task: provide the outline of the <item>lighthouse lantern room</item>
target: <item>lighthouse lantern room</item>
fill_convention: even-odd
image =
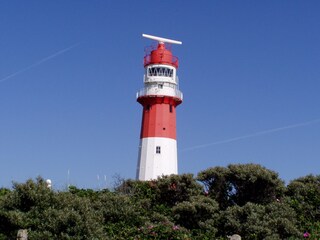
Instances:
[[[169,39],[143,34],[143,37],[158,41],[157,47],[152,47],[147,49],[144,59],[144,66],[145,70],[144,77],[144,88],[137,93],[137,100],[143,107],[142,122],[141,127],[139,151],[137,170],[137,179],[142,180],[151,180],[163,175],[178,174],[176,127],[176,107],[182,102],[183,96],[179,88],[177,72],[178,66],[178,58],[172,55],[172,51],[168,48],[168,44],[182,44],[181,42]]]

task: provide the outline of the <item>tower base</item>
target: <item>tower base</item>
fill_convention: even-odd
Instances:
[[[178,174],[177,153],[177,140],[169,138],[153,137],[149,137],[147,138],[143,138],[140,140],[139,151],[139,155],[136,178],[143,181],[148,180],[157,179],[158,177],[163,175]]]

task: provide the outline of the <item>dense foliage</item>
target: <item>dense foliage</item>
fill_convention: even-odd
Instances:
[[[126,180],[120,181],[114,189],[95,191],[91,189],[79,189],[72,185],[67,191],[58,191],[50,189],[41,177],[22,183],[14,183],[12,189],[0,188],[0,239],[16,239],[18,229],[27,229],[29,238],[34,239],[142,239],[227,239],[228,235],[239,234],[245,239],[320,239],[320,176],[310,175],[291,181],[287,187],[276,173],[259,165],[251,164],[244,164],[210,168],[199,173],[196,178],[190,174],[165,176],[152,181],[144,181]]]

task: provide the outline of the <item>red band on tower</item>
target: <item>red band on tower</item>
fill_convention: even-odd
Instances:
[[[144,97],[138,98],[138,102],[143,105],[143,113],[141,131],[140,138],[153,137],[162,137],[176,139],[176,106],[181,103],[181,99],[175,99],[171,97],[164,96],[162,97]]]

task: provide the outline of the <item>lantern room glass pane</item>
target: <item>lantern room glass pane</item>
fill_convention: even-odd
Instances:
[[[164,67],[151,67],[149,68],[148,69],[148,76],[161,76],[172,77],[173,75],[173,69],[168,68]]]

